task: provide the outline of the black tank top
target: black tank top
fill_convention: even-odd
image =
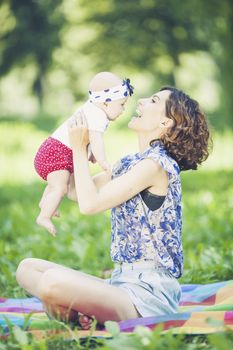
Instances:
[[[153,194],[147,189],[144,190],[140,192],[142,198],[144,202],[150,210],[154,211],[155,210],[159,209],[162,205],[164,201],[166,196],[162,196],[154,194]]]

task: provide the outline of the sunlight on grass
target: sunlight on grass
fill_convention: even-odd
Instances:
[[[18,123],[2,122],[0,125],[0,160],[1,166],[0,183],[26,183],[38,179],[34,169],[33,162],[34,156],[40,144],[49,134],[40,130],[30,123]],[[121,157],[127,154],[132,153],[137,151],[137,138],[131,130],[127,130],[118,129],[114,126],[110,126],[105,136],[106,151],[109,161],[113,164]],[[233,159],[232,155],[233,143],[233,134],[229,132],[224,134],[216,134],[213,136],[214,144],[213,151],[209,158],[201,167],[202,171],[208,170],[229,169],[233,169]],[[96,165],[91,167],[94,173],[99,169]]]
[[[30,181],[36,177],[33,164],[33,159],[36,151],[41,141],[44,139],[45,135],[43,132],[36,130],[34,126],[30,124],[16,123],[0,123],[0,158],[1,168],[0,183],[26,183]]]

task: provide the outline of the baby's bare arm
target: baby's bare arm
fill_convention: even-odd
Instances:
[[[106,159],[104,143],[103,134],[102,132],[94,131],[90,130],[89,132],[89,136],[91,148],[91,150],[96,160],[103,170],[108,170],[110,169],[110,165],[108,163]]]

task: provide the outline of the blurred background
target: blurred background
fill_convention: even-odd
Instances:
[[[56,241],[33,224],[38,210],[37,206],[44,184],[35,173],[33,166],[34,155],[42,140],[46,137],[86,99],[89,81],[96,72],[110,70],[123,78],[128,76],[135,88],[135,93],[128,104],[124,116],[111,126],[106,134],[107,155],[112,162],[122,155],[136,150],[136,140],[126,126],[135,109],[137,98],[150,95],[164,85],[175,85],[199,101],[211,124],[214,144],[213,152],[199,172],[187,172],[183,174],[184,202],[184,237],[187,254],[186,265],[186,280],[199,280],[206,272],[206,266],[211,267],[210,280],[232,276],[232,227],[233,188],[232,184],[233,166],[233,100],[232,96],[233,48],[232,34],[233,24],[233,8],[231,0],[98,0],[1,0],[0,5],[0,185],[0,261],[2,293],[12,294],[12,290],[17,290],[12,274],[19,260],[27,255],[51,259],[100,274],[100,270],[111,265],[108,255],[109,231],[109,213],[88,220],[79,214],[76,206],[65,201],[62,218],[58,225],[61,232]],[[90,261],[88,257],[97,255],[99,260]],[[220,250],[219,241],[224,245]]]

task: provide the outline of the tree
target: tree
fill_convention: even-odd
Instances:
[[[86,46],[86,51],[91,46],[93,56],[97,65],[103,67],[115,65],[122,61],[125,65],[142,69],[149,69],[156,72],[156,59],[162,56],[169,55],[173,63],[173,67],[179,65],[179,54],[182,52],[188,52],[194,50],[206,50],[208,46],[204,40],[198,36],[197,29],[194,25],[195,19],[190,12],[190,2],[182,2],[182,6],[179,6],[177,1],[169,0],[158,1],[144,0],[130,0],[126,1],[120,0],[103,0],[101,3],[101,8],[92,6],[92,2],[83,2],[83,6],[88,7],[88,15],[85,19],[86,23],[94,26],[98,23],[99,29],[97,36],[92,42],[88,42]],[[186,15],[189,11],[190,16]]]
[[[232,79],[233,65],[233,43],[232,39],[233,27],[233,9],[231,0],[224,0],[220,2],[217,0],[213,0],[201,3],[202,6],[203,16],[205,13],[206,19],[202,25],[203,31],[205,34],[208,45],[209,51],[214,59],[219,69],[218,78],[221,88],[220,94],[221,96],[221,105],[218,114],[217,123],[218,127],[223,128],[227,126],[233,127],[233,106],[232,91],[233,83]]]
[[[36,74],[33,86],[33,90],[37,96],[41,105],[43,98],[43,79],[51,64],[52,60],[52,55],[54,48],[60,45],[59,32],[63,23],[63,17],[60,10],[61,0],[34,0],[30,1],[26,0],[4,0],[0,8],[6,15],[4,19],[5,24],[0,31],[1,46],[0,47],[0,69],[1,75],[6,75],[13,66],[23,66],[32,60],[36,66]],[[7,21],[13,23],[13,25],[6,26]],[[4,30],[5,27],[9,29]]]
[[[120,62],[129,67],[133,67],[139,70],[148,70],[165,78],[164,80],[172,84],[174,83],[174,72],[179,63],[179,54],[198,51],[208,51],[214,59],[219,69],[218,77],[222,92],[221,109],[225,117],[225,124],[233,126],[233,100],[231,96],[232,84],[231,73],[233,69],[233,44],[231,36],[233,24],[233,9],[231,0],[209,0],[205,1],[199,0],[178,1],[170,0],[155,1],[151,0],[101,0],[101,7],[94,6],[92,1],[86,2],[82,0],[82,5],[88,9],[85,21],[87,25],[97,28],[95,38],[85,44],[84,50],[93,56],[93,60],[99,68],[107,69],[119,64]],[[169,70],[161,72],[157,67],[157,59],[167,55],[171,62]]]

